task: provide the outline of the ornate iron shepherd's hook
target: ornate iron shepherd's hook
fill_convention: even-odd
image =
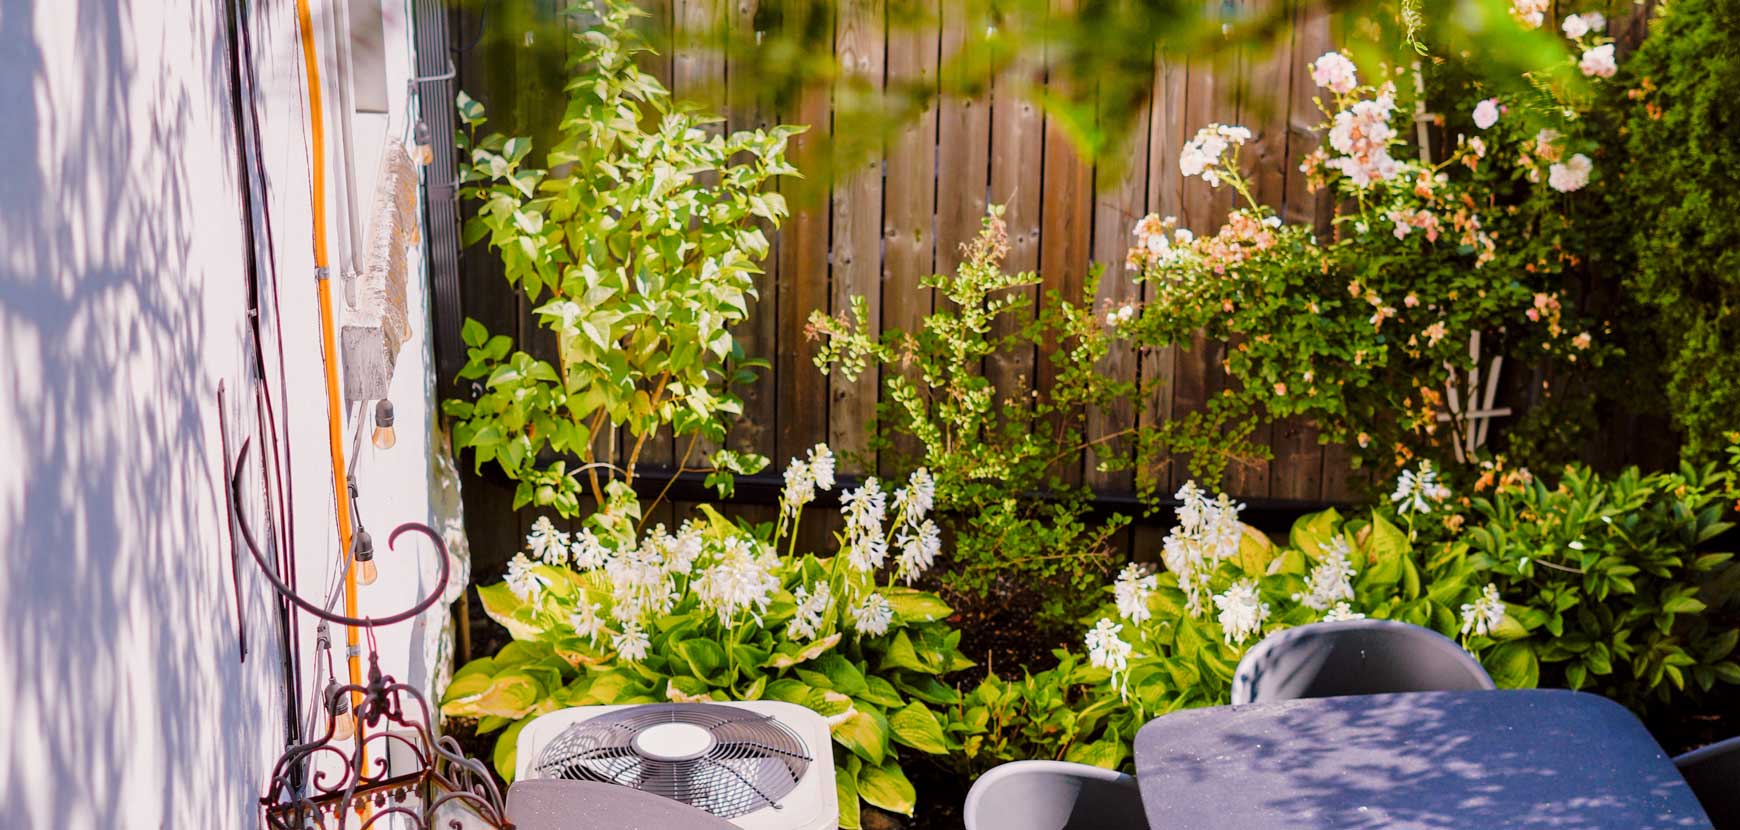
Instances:
[[[382,617],[351,617],[333,612],[305,599],[280,580],[267,563],[257,544],[247,521],[241,495],[240,480],[251,445],[250,437],[240,448],[230,482],[230,495],[243,541],[260,570],[274,590],[299,608],[321,619],[343,625],[366,628],[389,625],[413,618],[439,601],[445,592],[451,571],[451,563],[444,542],[432,528],[423,523],[411,522],[398,525],[389,536],[387,546],[392,551],[398,538],[407,531],[423,534],[435,545],[441,568],[432,591],[407,610]]]

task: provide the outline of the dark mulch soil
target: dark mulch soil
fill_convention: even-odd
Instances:
[[[953,591],[941,586],[932,587],[956,610],[948,622],[962,633],[959,650],[980,665],[953,680],[964,688],[971,688],[985,673],[993,671],[1005,677],[1019,677],[1022,667],[1038,671],[1056,664],[1053,649],[1065,646],[1073,639],[1072,633],[1057,626],[1040,627],[1042,594],[1009,578],[1003,578],[985,595]]]

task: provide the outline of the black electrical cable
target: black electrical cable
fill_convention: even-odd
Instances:
[[[255,389],[262,436],[273,448],[272,464],[262,464],[262,479],[267,488],[267,520],[280,554],[278,565],[293,591],[297,583],[293,553],[295,546],[291,470],[285,460],[289,451],[289,434],[279,435],[277,416],[269,386],[260,313],[267,296],[261,281],[271,279],[270,300],[274,323],[281,319],[278,276],[257,96],[258,82],[254,69],[247,0],[231,0],[226,5],[226,40],[229,56],[231,111],[235,126],[244,229],[248,250],[246,256],[255,375],[260,379]],[[301,742],[301,681],[300,632],[293,606],[285,600],[278,603],[279,635],[287,693],[286,742],[291,745]],[[287,400],[283,338],[275,337],[280,397]],[[264,273],[259,260],[262,240],[265,254]],[[260,215],[256,227],[255,207]]]

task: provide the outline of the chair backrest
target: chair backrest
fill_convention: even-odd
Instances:
[[[1687,780],[1694,794],[1718,830],[1740,830],[1740,737],[1735,737],[1674,757],[1674,764]]]
[[[1430,629],[1401,622],[1381,620],[1351,620],[1310,624],[1281,631],[1264,639],[1246,653],[1236,669],[1230,700],[1234,704],[1306,698],[1409,692],[1493,689],[1495,685],[1476,659],[1453,641]]]
[[[973,784],[965,803],[962,816],[966,830],[1148,830],[1136,779],[1129,775],[1079,763],[1043,760],[1005,762],[984,774]]]

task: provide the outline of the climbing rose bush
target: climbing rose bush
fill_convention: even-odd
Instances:
[[[1504,355],[1512,366],[1540,366],[1547,380],[1536,396],[1533,418],[1547,419],[1562,396],[1574,407],[1577,370],[1597,366],[1613,352],[1595,322],[1581,315],[1565,288],[1580,262],[1574,239],[1565,232],[1564,202],[1600,180],[1591,158],[1598,149],[1577,131],[1576,108],[1587,101],[1570,87],[1541,91],[1559,115],[1526,118],[1516,109],[1542,103],[1437,92],[1422,100],[1415,89],[1438,90],[1445,80],[1420,67],[1378,67],[1376,83],[1364,80],[1348,54],[1330,51],[1309,66],[1324,119],[1318,128],[1323,142],[1300,161],[1312,190],[1329,192],[1335,213],[1322,228],[1287,222],[1256,198],[1239,159],[1251,131],[1222,123],[1204,126],[1180,152],[1180,173],[1235,192],[1237,204],[1213,233],[1194,233],[1171,217],[1150,215],[1137,222],[1125,264],[1149,289],[1149,301],[1105,308],[1105,325],[1137,349],[1190,345],[1198,332],[1230,344],[1223,361],[1228,387],[1201,409],[1159,425],[1143,438],[1144,469],[1158,471],[1171,453],[1188,453],[1195,474],[1216,481],[1229,464],[1269,453],[1249,438],[1262,422],[1301,414],[1317,423],[1324,441],[1349,444],[1358,461],[1394,473],[1423,457],[1443,466],[1466,462],[1446,445],[1464,430],[1463,414],[1477,407],[1481,390],[1466,388],[1468,372]],[[1596,85],[1605,77],[1611,43],[1598,16],[1576,16],[1566,23]],[[1447,126],[1451,139],[1424,150],[1412,125],[1429,102],[1465,106]]]

